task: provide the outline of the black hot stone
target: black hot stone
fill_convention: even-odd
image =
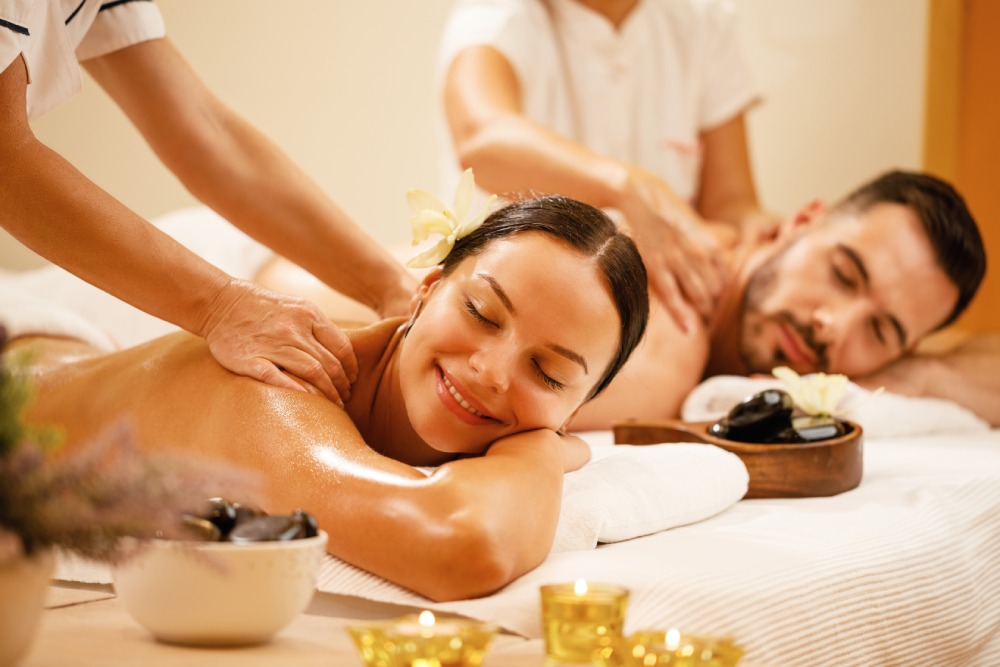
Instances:
[[[206,518],[201,517],[189,514],[184,514],[182,518],[182,524],[200,540],[207,541],[218,541],[222,538],[218,527]]]
[[[235,510],[235,523],[238,525],[250,519],[260,516],[266,515],[266,512],[257,508],[237,503],[232,503],[233,507]]]
[[[847,434],[847,428],[843,421],[832,417],[801,416],[792,419],[792,428],[799,441],[810,442],[832,439]]]
[[[243,543],[269,541],[286,541],[296,539],[303,536],[304,530],[302,525],[290,516],[258,516],[247,520],[236,526],[229,535],[228,540],[235,543]]]
[[[207,501],[206,508],[202,516],[217,527],[223,539],[227,536],[236,524],[237,518],[237,510],[234,504],[223,498],[212,498]]]
[[[296,509],[292,515],[293,520],[301,526],[303,534],[300,536],[306,538],[318,536],[318,525],[315,517],[311,514],[300,509]]]
[[[794,407],[791,396],[782,390],[770,389],[751,395],[732,408],[727,416],[709,428],[709,433],[715,436],[737,441],[757,443],[772,442],[774,437],[791,427],[791,417]]]

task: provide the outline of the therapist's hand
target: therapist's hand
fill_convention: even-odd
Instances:
[[[285,374],[293,375],[316,387],[331,400],[341,405],[349,398],[351,383],[357,378],[358,366],[351,343],[345,334],[335,326],[310,301],[268,291],[248,281],[232,280],[223,289],[213,304],[202,333],[217,361],[230,371],[277,386],[300,391],[306,390]]]
[[[705,321],[712,316],[719,295],[729,276],[721,246],[712,236],[697,213],[658,176],[646,170],[634,167],[629,170],[619,198],[618,208],[624,216],[647,268],[650,289],[682,329],[691,330],[698,323],[691,320],[689,303]]]

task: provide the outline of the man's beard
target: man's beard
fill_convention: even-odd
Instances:
[[[815,371],[824,371],[828,364],[826,344],[817,341],[812,327],[798,321],[790,311],[782,310],[772,314],[767,314],[762,311],[762,305],[776,288],[781,258],[788,248],[770,258],[753,272],[748,281],[741,299],[738,320],[738,336],[739,354],[749,373],[770,373],[775,366],[790,363],[780,348],[766,350],[754,345],[753,341],[760,339],[763,328],[769,322],[781,321],[794,329],[817,358]]]

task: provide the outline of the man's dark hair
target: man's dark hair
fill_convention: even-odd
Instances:
[[[861,213],[880,203],[897,203],[907,206],[915,212],[933,248],[939,265],[959,291],[957,303],[948,317],[937,328],[943,327],[951,323],[964,311],[980,286],[986,270],[986,255],[982,237],[975,221],[962,196],[947,182],[930,175],[896,170],[887,173],[862,186],[847,196],[838,206]]]

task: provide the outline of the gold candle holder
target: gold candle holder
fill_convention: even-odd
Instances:
[[[614,639],[598,649],[593,655],[594,662],[601,667],[736,667],[744,651],[734,644],[730,637],[717,637],[683,634],[674,628],[666,632],[640,631],[627,637]]]
[[[362,626],[348,626],[347,630],[351,636],[365,667],[480,667],[496,630],[495,626],[464,619],[436,619],[430,611],[425,611],[418,615],[407,615],[391,621],[377,622]]]
[[[621,586],[606,584],[589,584],[583,580],[579,580],[574,584],[558,584],[541,586],[542,621],[547,658],[552,661],[567,663],[590,663],[595,650],[614,638],[622,636],[629,591]]]

